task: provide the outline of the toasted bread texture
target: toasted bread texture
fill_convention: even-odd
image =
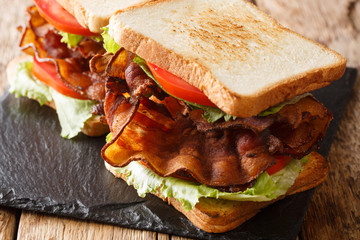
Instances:
[[[84,127],[80,130],[86,135],[95,137],[96,136],[101,136],[109,132],[109,126],[105,124],[100,121],[100,117],[95,115],[93,115],[90,119],[85,122]],[[33,57],[28,55],[23,55],[17,58],[16,58],[9,62],[6,69],[7,73],[7,78],[10,83],[10,79],[14,79],[16,76],[17,72],[17,68],[20,63],[26,61],[32,61]],[[50,101],[52,102],[47,102],[46,105],[56,110],[55,104],[54,101]]]
[[[76,18],[79,23],[84,27],[90,29],[91,32],[100,33],[102,32],[101,28],[107,25],[109,20],[109,17],[118,10],[124,9],[131,6],[151,1],[152,0],[114,0],[116,1],[110,0],[97,1],[95,0],[56,0],[61,5]]]
[[[251,3],[244,0],[161,0],[129,8],[114,15],[110,18],[109,33],[119,45],[135,53],[146,60],[178,76],[204,92],[212,102],[225,112],[234,116],[243,117],[250,117],[268,108],[302,93],[311,91],[326,86],[343,75],[346,65],[346,60],[339,54],[321,45],[303,37],[282,26]]]
[[[301,171],[294,184],[288,191],[286,195],[269,202],[256,202],[244,201],[242,202],[225,200],[210,198],[201,198],[198,204],[196,204],[195,208],[189,211],[184,210],[182,204],[177,200],[173,198],[163,199],[180,211],[196,226],[204,231],[217,233],[229,231],[235,228],[254,216],[263,208],[278,200],[282,199],[287,195],[290,195],[310,189],[318,185],[325,180],[329,170],[329,164],[319,153],[314,152],[309,155],[308,160],[302,171]],[[105,164],[108,170],[117,177],[126,180],[126,176],[118,174],[113,167],[108,164]],[[162,196],[160,192],[154,194],[159,197]]]

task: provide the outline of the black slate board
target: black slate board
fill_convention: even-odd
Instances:
[[[149,195],[145,198],[138,197],[134,189],[126,185],[122,180],[116,179],[106,170],[100,155],[100,150],[104,144],[104,138],[91,138],[81,135],[72,140],[66,140],[59,137],[60,129],[55,112],[46,107],[40,107],[36,102],[24,98],[18,99],[6,92],[0,99],[0,205],[101,222],[108,223],[130,228],[150,230],[187,237],[201,239],[295,239],[298,234],[310,200],[313,194],[313,190],[290,196],[266,208],[259,214],[236,229],[225,234],[210,234],[202,231],[193,226],[184,216],[155,196]],[[315,96],[327,106],[334,113],[334,120],[331,124],[326,137],[322,143],[320,153],[326,156],[330,148],[331,143],[350,95],[358,72],[354,69],[347,69],[342,79],[325,88],[314,92]]]

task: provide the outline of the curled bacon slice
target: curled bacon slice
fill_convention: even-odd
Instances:
[[[154,95],[158,99],[164,99],[165,95],[153,80],[148,77],[144,72],[139,65],[133,62],[135,55],[128,51],[122,48],[114,54],[109,54],[109,53],[102,55],[98,54],[93,57],[90,61],[90,67],[91,71],[98,74],[102,76],[111,76],[112,78],[125,79],[127,84],[129,88],[129,94],[131,95],[130,102],[136,101],[144,96],[147,97]]]
[[[102,152],[103,158],[110,164],[117,167],[124,167],[132,161],[141,160],[156,173],[162,176],[172,176],[185,173],[197,181],[208,186],[221,187],[237,186],[251,183],[264,171],[274,163],[274,154],[287,154],[299,157],[306,155],[313,148],[313,144],[321,139],[332,117],[324,106],[310,96],[301,100],[296,104],[286,106],[277,114],[270,117],[242,120],[235,124],[215,123],[220,125],[210,129],[198,129],[195,119],[178,114],[175,120],[153,108],[140,103],[137,112],[133,115],[133,119],[126,126],[122,125],[120,130],[116,126],[114,119],[128,119],[126,113],[118,111],[119,116],[109,115],[105,110],[109,124],[114,131],[113,140],[103,147]],[[294,116],[287,117],[288,112],[293,112]],[[266,122],[262,124],[258,124],[261,119]],[[114,104],[108,101],[109,105]]]
[[[70,87],[77,92],[89,99],[99,101],[103,101],[105,97],[105,78],[97,74],[90,71],[87,61],[81,62],[77,59],[73,58],[69,58],[65,59],[56,59],[56,64],[58,72],[65,84]]]
[[[91,72],[97,73],[103,75],[103,76],[105,75],[108,64],[113,57],[113,54],[111,53],[107,53],[103,55],[101,54],[97,54],[93,57],[91,59],[89,63]]]
[[[103,101],[105,97],[105,79],[97,74],[90,71],[89,64],[89,58],[97,54],[103,54],[105,51],[101,44],[89,38],[84,38],[79,44],[77,48],[69,49],[66,44],[61,42],[61,37],[52,26],[45,21],[39,14],[35,6],[27,8],[30,18],[28,25],[24,30],[20,45],[24,52],[31,55],[36,55],[40,61],[45,61],[50,62],[56,66],[60,79],[69,87],[88,99],[99,101]]]
[[[307,97],[295,104],[285,106],[277,115],[277,120],[270,128],[271,132],[283,143],[284,149],[284,153],[299,158],[318,148],[317,143],[323,138],[332,118],[332,113],[327,110],[325,106],[318,102],[313,97]]]
[[[109,116],[107,119],[112,134],[119,135],[125,127],[130,121],[134,116],[139,105],[139,100],[134,104],[129,103],[127,99],[122,95],[127,92],[128,88],[125,82],[112,79],[107,82],[107,89],[108,89],[105,100],[104,109],[105,113]]]

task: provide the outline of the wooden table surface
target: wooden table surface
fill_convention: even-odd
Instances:
[[[325,183],[318,187],[312,200],[298,238],[303,239],[360,239],[360,85],[359,80],[355,86],[330,152],[328,160],[331,164],[331,171]],[[348,60],[348,66],[360,68],[360,0],[265,0],[255,0],[257,4],[284,25],[310,38],[323,43],[343,54]],[[26,211],[0,207],[0,239],[155,239],[184,239],[179,237],[145,231],[126,229],[114,226],[75,220]],[[7,86],[5,70],[7,62],[16,56],[20,55],[17,45],[20,36],[14,28],[25,22],[25,10],[32,0],[16,0],[12,1],[0,0],[0,57],[0,93]]]

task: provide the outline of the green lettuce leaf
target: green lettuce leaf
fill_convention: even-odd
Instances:
[[[156,193],[160,190],[162,198],[173,197],[182,203],[185,210],[189,210],[193,209],[200,198],[210,198],[231,200],[238,201],[270,201],[286,193],[289,188],[294,184],[296,178],[301,170],[306,158],[299,160],[293,159],[287,166],[275,174],[270,176],[267,172],[262,173],[258,178],[254,186],[243,191],[234,193],[222,192],[216,189],[201,184],[172,177],[161,177],[138,162],[134,161],[125,167],[123,168],[113,168],[117,173],[126,176],[126,181],[128,185],[133,185],[137,191],[139,196],[145,197],[146,193]]]
[[[111,141],[112,140],[112,136],[111,132],[109,132],[106,137],[106,139],[105,139],[107,143]]]
[[[89,100],[80,100],[65,96],[61,94],[37,80],[31,73],[32,65],[32,61],[26,61],[19,64],[16,76],[14,79],[10,79],[10,87],[9,91],[17,97],[21,97],[24,96],[38,101],[42,105],[48,102],[54,101],[57,113],[61,127],[62,127],[61,136],[68,139],[75,137],[81,130],[87,120],[92,117],[91,108],[97,103]]]
[[[200,109],[204,111],[204,114],[201,116],[210,123],[213,123],[223,118],[224,118],[225,121],[235,120],[236,118],[236,117],[226,113],[220,109],[215,107],[206,106],[190,102],[183,100],[186,103],[193,109]]]
[[[278,106],[271,107],[257,115],[262,117],[277,113],[278,112],[285,106],[291,104],[295,104],[301,100],[302,99],[308,96],[312,96],[312,94],[308,93],[307,93],[300,95],[296,96],[293,98],[287,101],[277,105]]]
[[[61,131],[61,135],[62,137],[70,139],[78,135],[83,127],[85,122],[92,117],[91,108],[97,103],[89,100],[82,100],[69,97],[61,94],[49,87],[49,89],[53,97],[56,108],[57,113],[62,130]]]
[[[24,96],[28,98],[34,99],[38,101],[41,106],[48,102],[51,102],[53,98],[46,85],[37,80],[31,73],[33,63],[29,61],[24,61],[26,62],[21,62],[18,66],[16,75],[13,79],[9,79],[10,81],[10,87],[9,92],[13,94],[17,97],[21,97]]]
[[[302,169],[302,166],[306,164],[308,161],[308,156],[306,156],[299,160],[293,160],[284,168],[272,175],[271,176],[273,180],[278,187],[276,191],[269,195],[270,198],[276,198],[279,196],[284,195],[287,191],[294,183],[299,173]]]
[[[149,77],[156,82],[163,91],[165,91],[162,87],[157,81],[153,75],[146,62],[144,59],[136,55],[133,61],[139,65],[142,69],[148,76]]]
[[[72,48],[77,46],[80,41],[85,37],[81,35],[78,35],[65,32],[59,31],[59,33],[62,37],[61,41],[62,43],[66,43],[68,46],[68,48]]]
[[[96,36],[91,36],[90,38],[95,41],[98,42],[103,42],[103,37],[100,35],[94,35]]]
[[[120,47],[108,33],[109,29],[109,27],[107,26],[100,29],[103,30],[103,33],[101,34],[103,38],[103,41],[104,47],[107,52],[115,54],[120,48]]]

